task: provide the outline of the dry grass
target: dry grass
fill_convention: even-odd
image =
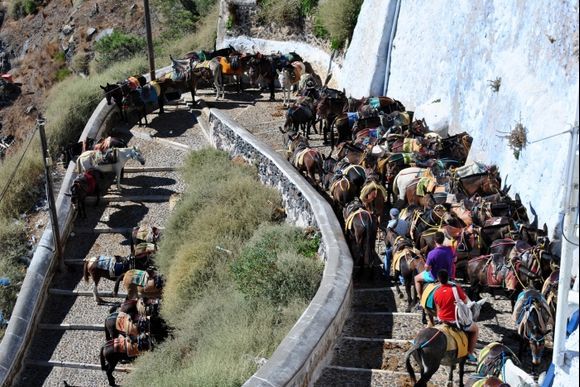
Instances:
[[[519,159],[521,152],[526,146],[528,143],[527,134],[528,130],[521,122],[517,122],[513,129],[512,129],[507,137],[508,141],[508,144],[513,151],[515,159]]]
[[[258,227],[270,220],[273,207],[281,205],[278,192],[260,184],[254,167],[230,161],[226,153],[211,149],[192,153],[182,173],[189,187],[173,211],[155,260],[167,276],[162,313],[165,319],[175,328],[174,337],[138,359],[128,384],[137,385],[239,386],[244,383],[258,367],[257,360],[270,355],[304,310],[308,301],[296,298],[283,305],[276,305],[266,299],[249,299],[239,291],[232,277],[231,266],[251,239],[255,241]],[[310,244],[305,245],[301,237],[294,251],[311,251]],[[275,228],[269,226],[267,235],[271,240],[281,233]],[[283,263],[296,262],[281,252]]]
[[[363,0],[334,0],[328,1],[321,4],[317,13],[317,20],[324,29],[329,33],[333,49],[342,48],[350,38],[354,30]]]

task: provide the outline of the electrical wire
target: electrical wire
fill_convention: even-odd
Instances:
[[[2,191],[0,195],[0,203],[2,202],[15,175],[18,170],[23,159],[26,154],[31,143],[34,138],[35,132],[36,134],[37,127],[35,127],[26,146],[24,151],[21,156],[16,166],[12,172]]]

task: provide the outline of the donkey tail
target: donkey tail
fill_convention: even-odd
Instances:
[[[410,362],[412,354],[419,349],[418,345],[415,344],[406,352],[405,357],[405,362],[407,371],[413,384],[416,384],[416,379],[413,367],[411,366],[411,362]]]
[[[89,264],[89,260],[85,259],[84,261],[83,268],[83,273],[84,281],[87,282],[89,281],[89,272],[88,267],[90,263]]]

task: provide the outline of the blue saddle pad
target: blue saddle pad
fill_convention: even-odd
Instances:
[[[352,127],[357,120],[358,120],[359,116],[357,112],[347,112],[348,121],[349,127]]]

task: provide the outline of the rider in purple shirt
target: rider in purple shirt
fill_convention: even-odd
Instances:
[[[428,253],[424,271],[415,276],[415,285],[419,299],[421,299],[423,287],[423,283],[436,282],[437,274],[441,269],[445,270],[449,273],[452,273],[452,266],[454,258],[454,253],[451,247],[443,245],[445,238],[444,234],[438,230],[435,234],[435,241],[436,247]]]

